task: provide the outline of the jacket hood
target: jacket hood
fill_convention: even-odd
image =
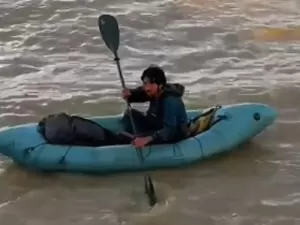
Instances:
[[[178,83],[169,83],[167,84],[166,84],[164,88],[163,95],[169,95],[178,97],[182,97],[185,91],[185,87],[182,85]]]

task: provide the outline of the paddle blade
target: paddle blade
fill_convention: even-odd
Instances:
[[[149,201],[149,203],[151,207],[155,205],[157,202],[157,197],[156,195],[154,186],[152,181],[150,177],[151,176],[147,176],[146,178],[145,176],[145,193],[147,194]]]
[[[99,15],[98,22],[99,30],[103,40],[108,48],[114,53],[116,53],[118,49],[119,45],[120,35],[118,22],[117,22],[116,18],[110,15],[105,14],[100,16]]]

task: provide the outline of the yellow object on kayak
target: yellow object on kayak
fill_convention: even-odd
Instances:
[[[212,108],[207,111],[202,113],[200,116],[193,120],[191,126],[190,124],[189,130],[190,136],[193,136],[205,131],[209,129],[213,121],[214,116],[216,111],[221,107],[219,106],[215,106],[217,107]]]

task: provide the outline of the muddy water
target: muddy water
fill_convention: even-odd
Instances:
[[[182,0],[148,1],[118,0],[112,1],[80,0],[74,1],[24,0],[16,1],[0,0],[0,91],[0,126],[4,127],[35,121],[52,112],[63,111],[84,115],[102,115],[110,113],[120,113],[125,107],[119,96],[120,85],[112,56],[101,40],[97,26],[97,17],[103,13],[111,13],[119,20],[121,32],[121,45],[119,53],[123,70],[128,86],[137,85],[142,70],[151,63],[157,63],[164,67],[170,80],[183,83],[187,90],[184,100],[189,108],[250,101],[268,103],[279,111],[279,117],[275,124],[252,141],[233,153],[209,160],[187,169],[156,171],[152,175],[157,185],[159,194],[163,202],[150,212],[146,213],[147,202],[143,196],[143,188],[140,174],[125,174],[106,177],[96,177],[60,174],[32,174],[12,165],[10,159],[0,157],[0,225],[41,224],[45,225],[70,224],[152,224],[192,225],[229,224],[250,225],[257,224],[280,225],[293,225],[300,224],[299,212],[300,208],[299,176],[300,160],[298,152],[300,144],[298,140],[299,129],[300,39],[300,3],[295,0],[267,0],[263,1],[249,0],[242,1],[232,0]]]

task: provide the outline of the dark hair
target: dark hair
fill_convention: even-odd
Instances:
[[[167,82],[167,80],[164,72],[162,68],[158,66],[154,65],[151,65],[143,71],[141,78],[141,79],[143,82],[145,78],[148,78],[149,82],[158,84],[159,85],[165,85]]]

